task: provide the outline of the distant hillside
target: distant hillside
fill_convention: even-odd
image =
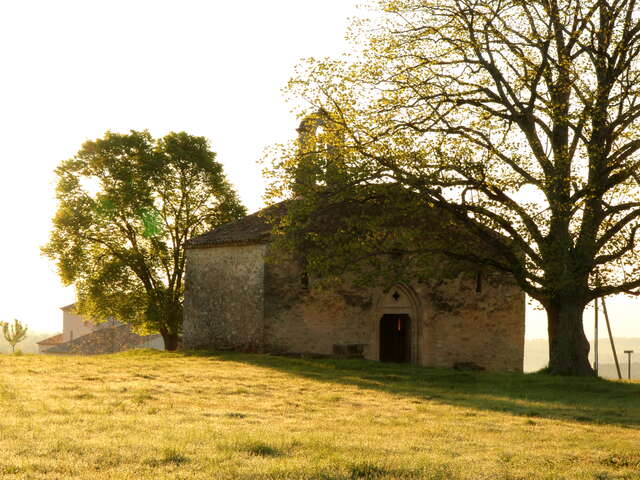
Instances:
[[[538,339],[525,341],[524,371],[527,372],[535,371],[544,368],[548,363],[548,345],[547,340]],[[640,363],[638,363],[640,356],[640,338],[614,338],[615,344],[622,370],[623,378],[627,378],[627,356],[622,352],[625,350],[634,350],[632,357],[632,378],[640,379]],[[617,378],[617,373],[615,367],[614,360],[609,340],[602,337],[599,341],[599,375],[606,378]],[[590,361],[593,362],[593,348],[590,354]]]
[[[16,350],[20,350],[24,353],[38,353],[38,349],[37,342],[41,341],[54,335],[60,332],[34,332],[28,331],[26,339],[22,342],[21,342],[16,346]],[[0,332],[0,353],[11,353],[11,348]]]
[[[608,378],[617,379],[618,377],[614,362],[610,364],[600,364],[598,375],[604,378]],[[632,362],[631,367],[631,379],[640,380],[640,362]],[[624,359],[620,358],[620,367],[623,380],[628,378],[628,370],[627,357],[625,354]]]

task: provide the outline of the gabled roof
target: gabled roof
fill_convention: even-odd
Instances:
[[[271,237],[272,225],[269,219],[281,217],[286,213],[286,206],[285,202],[280,202],[237,220],[224,224],[209,232],[191,239],[186,243],[186,248],[205,248],[231,244],[248,244],[265,243],[269,241]]]
[[[63,342],[63,334],[61,333],[54,336],[48,338],[41,341],[37,342],[38,345],[48,346],[49,345],[57,345]]]
[[[76,305],[76,303],[74,303],[61,307],[59,308],[64,311],[69,310],[75,309]]]
[[[328,235],[339,230],[353,218],[377,219],[381,212],[391,207],[397,210],[394,216],[382,217],[380,222],[373,227],[382,230],[409,228],[436,241],[447,242],[455,238],[455,243],[468,249],[481,251],[484,256],[496,256],[495,249],[478,237],[477,233],[470,231],[453,213],[438,206],[429,204],[416,193],[395,183],[370,185],[366,192],[365,202],[355,198],[335,198],[323,192],[318,193],[318,207],[307,220],[305,227],[309,232]],[[191,239],[186,244],[186,249],[195,249],[229,245],[242,245],[266,243],[273,239],[272,231],[281,218],[285,216],[294,199],[290,199],[270,206],[237,220],[223,225],[209,232]],[[510,240],[496,233],[487,232],[502,243],[511,244]],[[367,229],[367,220],[362,227]]]
[[[73,340],[59,344],[47,350],[46,353],[77,354],[83,354],[85,355],[109,353],[131,349],[139,347],[148,341],[158,336],[152,335],[143,336],[133,333],[128,325],[119,325],[102,328],[86,335],[81,336]]]

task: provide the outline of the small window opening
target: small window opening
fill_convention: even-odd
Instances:
[[[477,272],[476,275],[476,287],[475,289],[476,293],[481,293],[482,289],[482,274],[481,272]]]
[[[303,289],[306,290],[310,289],[309,288],[309,277],[307,272],[305,271],[303,271],[300,277],[300,281]]]

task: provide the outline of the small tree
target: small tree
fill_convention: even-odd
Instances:
[[[2,329],[3,335],[6,341],[10,344],[12,348],[12,352],[15,353],[15,346],[26,338],[28,328],[24,325],[18,320],[14,318],[14,321],[12,325],[6,322],[0,322]]]
[[[107,133],[103,138],[86,142],[74,158],[62,162],[56,171],[58,177],[57,194],[59,205],[49,243],[42,249],[45,254],[56,262],[60,276],[65,284],[72,284],[76,287],[78,312],[98,320],[112,317],[148,332],[161,332],[167,350],[176,350],[181,329],[185,264],[184,245],[188,239],[244,215],[245,211],[204,137],[191,136],[185,133],[171,133],[160,139],[155,139],[147,132],[132,131],[128,134]]]

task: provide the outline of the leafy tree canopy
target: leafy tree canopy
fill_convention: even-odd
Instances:
[[[184,246],[188,239],[244,215],[245,211],[204,137],[191,136],[186,133],[171,133],[160,139],[155,139],[146,131],[132,131],[127,134],[107,132],[103,138],[86,142],[74,157],[61,163],[56,172],[58,178],[57,193],[59,208],[53,220],[53,228],[49,242],[43,249],[44,254],[55,261],[64,284],[75,284],[78,299],[77,306],[79,312],[96,319],[114,318],[133,325],[143,331],[162,333],[167,350],[175,350],[181,327],[185,261]]]
[[[622,292],[638,293],[640,283],[637,241],[640,214],[639,163],[640,7],[631,0],[379,0],[373,18],[355,23],[350,33],[360,53],[343,59],[310,60],[301,65],[289,87],[290,97],[308,101],[298,143],[282,149],[272,169],[272,197],[295,194],[305,206],[290,225],[303,225],[292,238],[311,245],[305,223],[319,205],[352,201],[371,203],[380,184],[392,184],[412,194],[414,206],[421,207],[403,226],[422,230],[427,210],[437,208],[460,224],[482,244],[453,241],[437,246],[441,252],[510,273],[526,293],[541,302],[548,314],[551,373],[592,375],[582,321],[584,307],[595,298]],[[434,248],[431,241],[396,247],[412,256]],[[378,212],[389,220],[404,211],[399,203]],[[378,240],[384,229],[371,228]]]

